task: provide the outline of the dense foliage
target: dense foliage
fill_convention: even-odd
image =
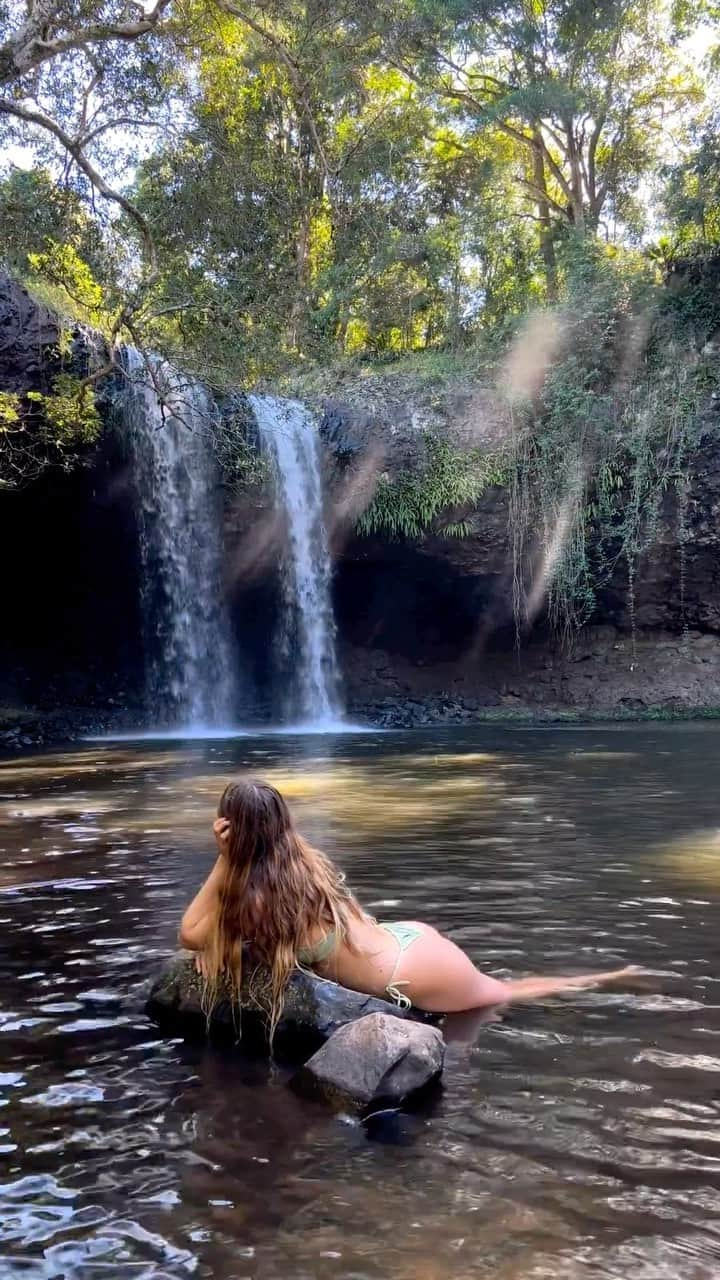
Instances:
[[[385,358],[411,350],[465,346],[480,335],[505,333],[531,305],[561,299],[567,291],[568,243],[576,236],[640,250],[657,224],[658,166],[675,166],[663,185],[670,237],[716,237],[717,156],[710,116],[711,87],[682,41],[703,29],[704,10],[652,0],[374,0],[362,7],[343,0],[162,0],[153,7],[110,2],[0,3],[0,126],[8,143],[29,145],[40,167],[31,174],[8,171],[0,195],[3,254],[14,268],[45,278],[115,332],[153,342],[229,382],[278,371],[289,363],[360,353]],[[79,259],[86,264],[103,300],[78,285]]]
[[[60,371],[52,378],[50,387],[46,391],[29,390],[23,394],[0,392],[0,488],[16,488],[34,479],[49,465],[70,470],[98,438],[102,424],[96,403],[94,389],[72,374]]]
[[[501,454],[493,455],[478,451],[454,449],[449,443],[427,431],[423,440],[424,452],[422,464],[415,470],[405,472],[396,477],[380,475],[371,501],[361,516],[357,527],[362,534],[382,533],[394,537],[400,536],[412,538],[423,534],[440,515],[444,517],[439,532],[448,537],[463,537],[469,532],[469,526],[463,516],[478,500],[489,486],[503,482],[504,476]]]
[[[519,631],[546,608],[558,633],[569,642],[577,628],[593,617],[599,594],[619,566],[627,582],[630,619],[634,635],[634,586],[642,555],[653,545],[664,518],[671,540],[680,548],[679,613],[684,618],[683,556],[686,537],[685,518],[695,450],[704,432],[716,430],[714,402],[720,389],[720,361],[705,341],[709,332],[698,320],[698,296],[716,293],[712,272],[696,292],[691,287],[674,296],[659,289],[646,274],[629,275],[625,263],[608,261],[594,246],[573,263],[568,300],[557,316],[561,345],[536,398],[517,407],[510,476],[510,506],[515,565],[514,608]]]

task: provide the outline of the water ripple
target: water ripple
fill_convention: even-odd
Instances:
[[[493,730],[421,733],[328,743],[246,740],[190,746],[102,745],[6,765],[0,808],[4,851],[1,867],[0,1114],[0,1280],[178,1280],[185,1276],[257,1280],[477,1280],[619,1280],[716,1280],[720,1272],[720,1124],[716,926],[720,881],[713,880],[715,843],[698,862],[698,832],[720,829],[715,787],[720,743],[698,729],[590,730],[584,747],[568,753],[567,734]],[[632,959],[650,971],[638,993],[589,993],[511,1010],[499,1023],[460,1018],[448,1032],[448,1059],[442,1092],[429,1109],[410,1115],[378,1114],[365,1126],[302,1101],[288,1090],[279,1068],[161,1037],[141,1011],[146,980],[173,948],[181,909],[208,870],[211,854],[210,820],[220,787],[234,767],[257,766],[258,752],[267,775],[287,789],[309,837],[338,857],[364,901],[399,918],[425,918],[449,932],[480,964],[505,973],[597,967]]]

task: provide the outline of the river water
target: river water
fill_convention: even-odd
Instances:
[[[228,1280],[528,1280],[602,1277],[698,1280],[720,1276],[720,794],[720,728],[710,725],[534,730],[496,728],[323,738],[251,738],[203,743],[101,744],[4,763],[0,784],[0,1280],[123,1280],[200,1277]],[[306,834],[338,858],[368,908],[389,918],[422,917],[448,931],[481,965],[498,974],[597,968],[633,960],[650,971],[634,991],[587,993],[514,1009],[498,1021],[454,1020],[442,1091],[415,1114],[378,1116],[363,1125],[292,1094],[283,1068],[162,1037],[142,1013],[144,984],[173,949],[180,912],[210,866],[212,810],[226,778],[249,768],[287,791]]]

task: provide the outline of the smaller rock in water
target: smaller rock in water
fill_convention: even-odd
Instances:
[[[399,1105],[437,1080],[442,1071],[445,1047],[442,1034],[437,1027],[402,1020],[382,1013],[372,1013],[338,1029],[323,1046],[305,1065],[295,1078],[296,1087],[319,1096],[337,1106],[366,1108],[370,1105]]]

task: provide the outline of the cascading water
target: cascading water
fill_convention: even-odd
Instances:
[[[148,656],[148,714],[154,727],[201,729],[231,724],[233,717],[235,694],[229,623],[225,613],[222,577],[222,519],[217,470],[208,441],[217,410],[207,390],[167,363],[153,358],[151,377],[145,360],[135,348],[125,348],[123,362],[128,381],[119,408],[122,426],[130,438],[138,513],[143,582],[143,600]]]
[[[310,410],[299,402],[252,394],[249,398],[263,446],[274,460],[278,483],[288,519],[289,554],[284,565],[283,580],[291,652],[294,659],[294,684],[288,709],[289,715],[307,727],[320,728],[338,726],[341,716],[338,688],[339,684],[334,642],[335,632],[330,590],[331,568],[323,516],[320,459],[316,422]]]

